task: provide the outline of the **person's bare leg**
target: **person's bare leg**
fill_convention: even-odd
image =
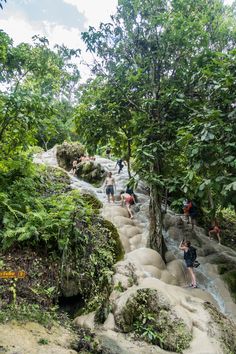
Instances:
[[[221,240],[219,232],[216,233],[218,239],[218,243],[221,244]]]
[[[115,202],[114,193],[112,196],[112,202],[114,203]]]
[[[125,205],[127,206],[128,214],[129,212],[129,216],[132,220],[133,217],[133,213],[132,212],[129,204]]]
[[[188,266],[188,270],[191,278],[191,282],[193,287],[196,287],[196,279],[195,275],[193,271],[193,268],[189,267]]]
[[[194,229],[195,221],[194,217],[193,219],[192,217],[191,219],[192,231]]]
[[[110,194],[106,195],[108,196],[108,203],[110,203]]]

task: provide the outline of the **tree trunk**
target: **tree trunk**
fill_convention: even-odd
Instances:
[[[131,175],[130,161],[131,155],[131,138],[128,137],[127,140],[127,167],[129,178],[133,177]]]
[[[214,201],[212,195],[211,191],[209,188],[207,192],[208,196],[208,199],[211,211],[210,212],[212,219],[215,219],[216,210]]]
[[[165,243],[162,233],[163,225],[163,216],[161,208],[161,204],[162,198],[161,194],[158,190],[156,186],[152,185],[150,188],[150,203],[149,205],[150,223],[149,238],[148,243],[148,247],[157,251],[162,257],[165,262],[165,253],[167,249]]]

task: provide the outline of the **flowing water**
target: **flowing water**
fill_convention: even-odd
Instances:
[[[69,174],[71,181],[71,188],[82,190],[82,191],[92,193],[103,203],[106,213],[114,211],[116,207],[120,206],[120,201],[118,197],[120,191],[125,189],[128,180],[127,167],[124,167],[120,174],[118,174],[118,168],[115,167],[116,162],[102,157],[96,156],[96,162],[101,164],[105,170],[112,172],[116,182],[116,199],[114,204],[108,204],[106,194],[103,186],[99,187],[95,187],[90,184],[75,177],[70,172]],[[130,227],[138,226],[141,230],[139,234],[135,236],[137,240],[127,247],[126,251],[127,255],[131,251],[142,248],[146,250],[149,223],[148,212],[149,197],[144,186],[137,188],[136,194],[138,198],[138,202],[135,206],[135,223],[131,224]],[[208,266],[204,264],[202,259],[200,259],[201,266],[196,271],[199,287],[200,288],[210,293],[217,303],[222,312],[229,314],[229,312],[225,307],[225,301],[221,294],[219,293],[217,285],[215,285],[215,277],[213,277],[208,270]],[[56,148],[36,155],[34,159],[34,163],[43,163],[52,166],[58,166],[56,158]],[[178,242],[169,237],[168,232],[164,231],[164,235],[168,249],[173,253],[176,259],[183,259],[183,254],[178,248]],[[147,270],[145,274],[149,274]]]

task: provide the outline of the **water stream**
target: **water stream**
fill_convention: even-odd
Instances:
[[[202,262],[202,258],[198,258],[200,262],[200,266],[196,269],[195,270],[197,281],[198,287],[210,293],[215,300],[218,305],[220,310],[225,314],[226,314],[226,312],[225,303],[223,298],[219,293],[217,286],[215,284],[214,280],[211,275],[210,275],[206,265]],[[163,231],[163,235],[165,239],[168,250],[172,251],[172,252],[175,256],[177,259],[181,259],[183,256],[183,251],[179,250],[179,243],[172,239],[166,231]]]
[[[139,187],[136,192],[138,199],[137,205],[135,206],[136,210],[135,217],[143,231],[140,240],[131,250],[138,248],[146,247],[149,221],[148,216],[148,211],[149,197],[146,192],[145,188]],[[206,265],[199,258],[201,265],[196,271],[199,287],[211,294],[217,303],[220,309],[223,313],[227,313],[223,297],[219,293],[217,288],[214,284],[214,280],[209,273]],[[97,156],[96,157],[96,162],[101,164],[107,171],[111,171],[116,181],[116,197],[115,204],[109,206],[112,208],[121,204],[118,197],[120,191],[124,189],[128,179],[127,169],[125,166],[119,175],[118,172],[118,168],[115,167],[116,163],[111,160]],[[99,187],[95,187],[90,184],[75,177],[70,173],[69,173],[72,189],[78,189],[87,192],[92,193],[103,203],[104,207],[108,207],[107,198],[103,186]],[[34,158],[34,163],[43,163],[52,166],[58,166],[56,158],[56,147],[48,151],[38,154]],[[183,259],[183,254],[178,248],[178,242],[169,237],[168,233],[164,231],[164,235],[168,249],[175,255],[176,259]]]

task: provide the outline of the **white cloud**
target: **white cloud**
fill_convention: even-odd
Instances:
[[[116,8],[118,4],[118,0],[62,0],[66,3],[76,6],[80,12],[82,12],[87,19],[87,23],[84,25],[98,27],[101,21],[102,22],[109,22],[110,20],[110,16],[116,12]]]
[[[92,58],[91,54],[86,52],[86,48],[84,43],[81,38],[81,34],[78,28],[72,27],[70,28],[44,21],[29,21],[29,19],[23,11],[15,9],[15,12],[7,13],[8,17],[1,20],[1,28],[14,40],[14,44],[16,45],[22,42],[32,43],[32,37],[35,35],[45,36],[49,41],[51,48],[56,44],[63,44],[69,48],[80,49],[82,50],[82,60],[87,63],[92,63]],[[110,16],[115,13],[118,0],[61,0],[67,3],[76,6],[81,14],[81,11],[86,17],[87,21],[85,25],[97,27],[100,22],[109,22]],[[82,79],[85,80],[89,75],[89,70],[86,65],[80,63],[81,59],[77,59],[75,62],[78,66],[81,72]],[[30,0],[25,0],[25,2],[30,2]]]
[[[16,45],[22,42],[28,42],[26,43],[32,42],[31,38],[36,34],[46,35],[44,34],[40,26],[34,26],[30,23],[26,21],[26,20],[22,14],[16,14],[9,17],[8,18],[8,19],[1,20],[1,27],[14,41]]]
[[[69,48],[78,49],[82,50],[83,61],[90,63],[92,59],[90,54],[86,52],[86,48],[84,43],[81,38],[81,34],[79,30],[75,28],[71,28],[69,29],[60,25],[56,25],[46,22],[41,23],[41,25],[36,25],[28,22],[23,16],[18,15],[16,16],[11,16],[6,20],[1,20],[1,27],[14,41],[14,45],[24,42],[33,44],[32,37],[35,35],[45,36],[49,41],[51,49],[56,44],[62,45],[63,44]],[[82,81],[86,80],[89,76],[89,70],[85,65],[81,64],[81,60],[82,59],[78,58],[73,61],[78,67],[81,73]]]

